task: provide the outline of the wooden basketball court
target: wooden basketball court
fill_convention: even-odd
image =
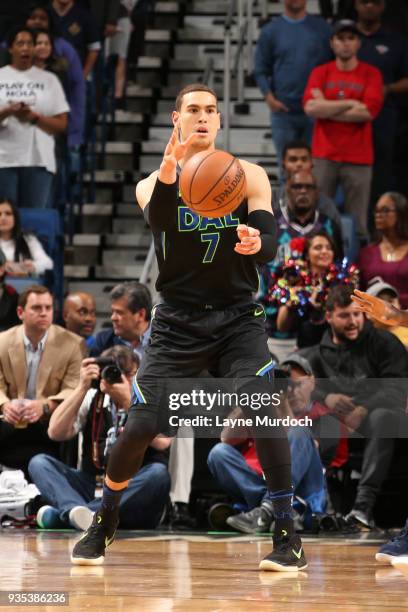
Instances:
[[[372,539],[320,538],[303,538],[309,567],[299,574],[260,572],[257,568],[259,560],[270,550],[270,538],[245,536],[219,536],[122,532],[109,550],[104,566],[94,567],[71,566],[69,559],[70,550],[78,535],[69,532],[1,530],[0,535],[0,580],[1,604],[5,602],[5,591],[66,591],[69,595],[69,610],[118,610],[152,612],[183,611],[226,611],[251,612],[267,610],[282,611],[300,610],[310,612],[333,610],[352,612],[386,610],[408,610],[408,576],[389,566],[381,566],[373,559],[379,543]],[[51,605],[29,606],[30,609],[51,611],[65,608]],[[28,606],[15,605],[9,609],[27,610]]]

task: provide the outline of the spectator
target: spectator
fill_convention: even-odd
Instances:
[[[332,239],[323,229],[314,233],[306,239],[303,255],[306,265],[304,273],[311,277],[310,283],[315,288],[307,304],[303,306],[302,314],[300,312],[298,303],[281,305],[278,310],[277,321],[277,331],[282,332],[289,332],[296,333],[297,339],[297,348],[304,348],[318,344],[327,328],[324,312],[324,304],[322,300],[321,290],[330,266],[334,263],[335,244]]]
[[[354,0],[335,0],[333,3],[333,0],[319,0],[319,7],[321,15],[326,19],[330,21],[334,21],[342,19],[354,19],[354,13],[353,8]]]
[[[96,336],[91,352],[91,356],[98,356],[106,349],[116,345],[125,345],[131,347],[141,360],[150,337],[150,323],[152,306],[150,292],[146,286],[135,281],[120,284],[114,287],[110,293],[113,329],[99,332]]]
[[[265,532],[270,531],[273,515],[272,506],[269,500],[262,472],[249,431],[244,428],[224,427],[221,436],[222,442],[213,447],[208,457],[208,464],[210,471],[221,487],[234,501],[245,505],[250,510],[227,518],[227,523],[235,529],[246,533]],[[310,428],[298,425],[287,428],[287,433],[290,446],[292,463],[292,478],[294,493],[302,498],[308,506],[308,511],[320,514],[325,511],[326,499],[323,468]],[[291,391],[280,416],[303,418],[312,408],[310,399],[315,383],[310,365],[305,358],[297,357],[297,363],[292,364],[290,374],[290,384],[296,387],[296,392]],[[242,416],[241,410],[237,409],[233,416]]]
[[[0,3],[0,42],[2,42],[7,34],[21,18],[21,14],[24,14],[32,3],[32,0],[19,0],[17,3],[16,0],[2,0]],[[42,4],[46,4],[48,0],[43,0]]]
[[[278,248],[276,258],[262,269],[260,292],[258,297],[264,305],[267,318],[267,325],[269,336],[269,349],[281,361],[291,352],[295,349],[295,334],[277,332],[276,326],[277,308],[270,299],[271,288],[275,285],[275,276],[279,267],[285,264],[291,253],[290,244],[293,238],[304,238],[320,230],[325,230],[333,239],[336,250],[335,257],[342,257],[342,239],[341,228],[331,219],[317,210],[317,189],[316,182],[311,172],[303,171],[291,175],[286,182],[287,206],[282,206],[276,218],[278,237]]]
[[[382,20],[385,8],[385,0],[370,2],[363,0],[355,0],[355,6],[357,13],[357,26],[360,32],[361,46],[358,55],[359,59],[378,68],[382,74],[384,85],[384,106],[373,124],[374,150],[374,159],[373,176],[371,190],[371,201],[376,202],[380,195],[389,190],[395,188],[395,173],[393,167],[398,116],[397,98],[408,91],[408,47],[406,38],[396,32],[392,32],[384,27]]]
[[[121,0],[82,0],[81,4],[86,8],[90,10],[95,21],[101,40],[105,37],[109,38],[115,35],[118,29],[118,21],[120,13],[120,6]]]
[[[20,215],[18,210],[9,199],[0,197],[0,247],[4,253],[7,259],[6,266],[6,270],[9,275],[21,276],[34,275],[41,276],[48,270],[52,270],[54,265],[52,260],[46,253],[41,243],[34,234],[23,232],[21,226]]]
[[[85,111],[85,81],[83,76],[81,62],[77,52],[71,44],[60,36],[56,36],[53,30],[53,23],[48,9],[36,3],[31,8],[26,21],[26,25],[33,30],[45,30],[49,32],[53,40],[54,52],[57,58],[62,58],[67,62],[66,85],[66,93],[71,111],[69,116],[67,134],[68,147],[71,149],[79,147],[83,142],[83,134]]]
[[[73,0],[53,0],[51,4],[50,10],[55,26],[61,34],[78,52],[83,68],[83,73],[85,80],[90,75],[96,62],[101,47],[101,43],[94,18],[90,12],[79,5]]]
[[[131,14],[138,0],[121,0],[121,10],[116,33],[108,41],[106,49],[107,56],[113,55],[117,56],[117,61],[115,75],[115,91],[114,95],[116,108],[124,108],[124,96],[126,76],[126,62],[128,54],[129,43],[132,29]]]
[[[12,468],[16,468],[26,470],[30,458],[41,451],[56,455],[59,447],[47,437],[48,418],[62,400],[68,397],[77,384],[82,356],[80,343],[78,337],[52,323],[53,315],[53,297],[45,287],[32,285],[20,294],[18,303],[17,314],[22,323],[0,334],[0,407],[4,418],[0,423],[0,463]]]
[[[54,135],[65,131],[67,126],[67,115],[69,108],[59,81],[53,74],[40,70],[33,65],[34,41],[32,32],[20,27],[10,32],[8,43],[12,64],[0,69],[0,123],[1,129],[0,152],[0,178],[4,195],[21,206],[45,208],[50,198],[53,176],[56,170],[54,147]]]
[[[353,287],[339,285],[331,291],[326,302],[326,316],[330,329],[324,335],[320,345],[310,350],[309,358],[314,374],[321,384],[314,396],[332,411],[351,429],[366,439],[360,478],[353,507],[346,518],[350,522],[370,528],[374,526],[373,511],[376,500],[390,467],[398,424],[398,410],[405,411],[406,395],[404,389],[400,388],[395,379],[408,377],[408,358],[404,346],[396,337],[386,331],[375,329],[371,322],[364,320],[364,315],[352,301]]]
[[[398,291],[392,286],[384,282],[380,277],[375,277],[367,289],[367,293],[384,301],[396,308],[401,310],[400,300]],[[373,319],[374,326],[392,333],[402,342],[408,351],[408,331],[406,326],[400,325],[395,325],[391,326],[384,324],[377,320]],[[371,319],[368,315],[367,318]]]
[[[308,15],[306,11],[306,0],[284,0],[284,14],[265,25],[261,31],[256,49],[254,74],[259,87],[271,112],[271,129],[277,155],[280,175],[282,180],[282,159],[284,146],[289,141],[300,138],[310,143],[312,131],[312,121],[303,113],[302,96],[310,71],[316,66],[328,60],[331,56],[329,45],[330,29],[321,17]]]
[[[406,0],[392,0],[385,3],[384,24],[387,29],[394,32],[398,32],[403,35],[408,34],[408,9]],[[356,20],[358,16],[356,4],[355,0],[319,0],[319,6],[322,16],[329,20],[348,19]],[[367,5],[380,5],[380,0],[362,0]]]
[[[128,347],[116,346],[104,352],[103,357],[115,359],[122,372],[122,382],[110,384],[101,377],[100,369],[90,357],[82,362],[79,384],[51,416],[48,430],[50,438],[57,441],[70,440],[81,431],[83,436],[81,466],[79,470],[71,468],[51,456],[40,454],[32,458],[29,465],[29,473],[42,495],[51,505],[42,506],[37,515],[37,523],[44,528],[72,527],[84,530],[88,528],[92,520],[93,512],[101,501],[95,498],[96,475],[103,475],[103,466],[107,460],[104,454],[109,436],[114,432],[116,437],[119,433],[131,402],[131,385],[139,363],[137,356]],[[151,443],[146,452],[141,470],[130,482],[127,490],[120,503],[120,527],[127,529],[151,529],[157,526],[168,498],[170,486],[170,478],[167,470],[169,438],[157,436]],[[93,423],[98,405],[103,407],[99,421],[99,436],[94,430]],[[92,381],[98,381],[98,388],[91,388]],[[95,444],[99,453],[95,456]]]
[[[345,198],[345,210],[355,217],[359,234],[362,239],[367,236],[367,213],[369,201],[373,159],[372,122],[382,107],[382,78],[380,72],[374,67],[359,61],[356,56],[360,46],[359,32],[354,22],[346,20],[335,23],[331,43],[336,60],[313,69],[304,94],[305,111],[308,115],[316,119],[313,136],[312,150],[314,158],[314,172],[320,189],[331,197],[335,196],[338,183],[342,186]]]
[[[395,192],[389,192],[380,197],[374,210],[377,239],[374,243],[367,246],[361,250],[358,264],[361,274],[361,289],[365,289],[373,278],[379,276],[398,290],[402,307],[408,309],[408,288],[407,284],[408,272],[408,201],[403,195]]]
[[[63,317],[66,329],[80,336],[86,340],[88,348],[92,347],[95,340],[93,336],[96,324],[96,306],[94,298],[91,294],[83,292],[69,293],[64,301],[63,312]]]
[[[303,171],[312,172],[313,168],[313,164],[310,146],[305,141],[299,140],[294,140],[286,144],[283,150],[283,157],[282,162],[285,181],[293,172]],[[318,195],[317,206],[318,210],[334,221],[339,227],[341,224],[341,218],[334,201],[319,190]],[[272,203],[274,214],[278,214],[281,204],[287,207],[287,195],[284,184],[272,190]]]
[[[15,289],[5,283],[6,265],[6,257],[3,251],[0,248],[0,333],[19,323],[19,320],[17,316],[17,311],[18,295]]]

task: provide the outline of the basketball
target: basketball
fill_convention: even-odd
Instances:
[[[186,162],[181,171],[179,183],[181,197],[187,206],[198,215],[212,218],[222,217],[234,211],[240,204],[246,196],[246,179],[244,170],[238,159],[224,151],[218,150],[210,151],[198,152]]]

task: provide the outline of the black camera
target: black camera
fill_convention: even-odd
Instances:
[[[118,364],[114,359],[106,357],[95,357],[95,363],[99,366],[101,374],[100,373],[100,378],[92,381],[92,386],[95,388],[99,388],[99,384],[101,379],[105,380],[110,385],[116,384],[122,382],[122,372]]]

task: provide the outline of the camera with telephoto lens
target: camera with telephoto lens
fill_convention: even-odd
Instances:
[[[122,372],[118,364],[114,359],[106,357],[98,357],[94,359],[97,366],[98,365],[100,369],[100,378],[92,381],[92,386],[98,390],[101,378],[111,385],[123,382],[122,381]]]

